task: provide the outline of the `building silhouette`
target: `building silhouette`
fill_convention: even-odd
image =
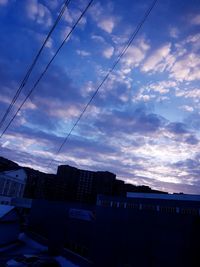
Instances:
[[[94,172],[96,171],[83,170],[67,165],[58,165],[56,184],[57,196],[63,200],[66,200],[85,203],[96,203],[97,194],[112,195],[114,191],[114,184],[116,180],[116,175],[110,172],[104,171],[100,171]]]

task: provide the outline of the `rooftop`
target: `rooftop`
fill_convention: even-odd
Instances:
[[[144,193],[137,193],[127,192],[127,198],[137,198],[154,199],[159,199],[172,200],[189,201],[200,201],[200,195],[196,195],[182,194],[162,194]]]

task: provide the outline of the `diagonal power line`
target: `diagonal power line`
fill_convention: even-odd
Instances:
[[[71,0],[66,0],[63,4],[58,16],[49,32],[46,37],[34,59],[32,63],[29,68],[20,84],[20,85],[13,98],[5,113],[2,118],[0,122],[0,129],[1,129],[6,119],[20,94],[22,90],[26,84],[30,76],[32,71],[38,60],[42,52],[50,37],[56,27],[63,15]]]
[[[86,7],[78,18],[77,20],[67,35],[64,39],[47,65],[44,70],[39,77],[28,94],[19,107],[10,121],[0,136],[1,139],[5,133],[22,108],[23,106],[31,95],[49,68],[51,64],[58,54],[61,49],[64,45],[66,41],[69,37],[71,34],[75,29],[78,24],[87,11],[91,4],[92,4],[93,0],[90,0],[90,1]]]
[[[57,151],[56,151],[54,159],[52,159],[48,165],[48,168],[52,163],[53,161],[60,152],[63,147],[68,140],[74,129],[82,118],[84,114],[95,97],[101,88],[107,80],[119,62],[126,52],[140,30],[148,17],[156,4],[156,2],[159,0],[154,0],[151,4],[150,6],[145,13],[144,16],[139,23],[125,46],[122,50],[120,54],[117,58],[116,60],[106,74],[101,82],[96,89],[87,103],[83,109],[81,113],[75,122],[70,130],[62,143]]]

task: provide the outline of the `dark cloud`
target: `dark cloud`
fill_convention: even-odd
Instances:
[[[181,179],[184,184],[184,182],[186,183],[195,185],[199,187],[200,185],[200,154],[198,154],[193,158],[191,159],[189,158],[183,161],[180,161],[175,164],[174,163],[174,168],[175,167],[181,170],[182,171],[184,171],[188,174],[186,175],[182,175]],[[199,192],[200,194],[200,191]]]
[[[192,131],[190,127],[186,123],[178,122],[174,122],[166,125],[165,129],[171,133],[175,134],[173,135],[175,136],[171,138],[178,143],[186,143],[190,145],[197,145],[199,142],[198,138],[196,136]]]
[[[178,135],[189,133],[188,132],[186,124],[179,122],[172,122],[174,123],[169,123],[167,127],[167,129],[171,132],[175,134],[179,134]]]
[[[163,123],[163,118],[157,114],[149,113],[144,109],[140,108],[141,109],[129,110],[122,111],[116,110],[109,114],[103,114],[102,116],[95,124],[98,129],[104,132],[110,133],[108,134],[114,135],[118,132],[135,133],[140,133],[145,135],[148,134],[154,133],[160,129],[162,127]]]
[[[185,142],[191,145],[197,145],[199,141],[194,135],[191,135],[185,139]]]
[[[185,122],[188,126],[189,127],[192,129],[196,130],[200,130],[200,115],[199,113],[195,113],[195,112],[191,114],[185,119]]]

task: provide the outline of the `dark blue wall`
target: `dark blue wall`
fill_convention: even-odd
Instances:
[[[190,267],[200,266],[199,250],[200,230],[200,219],[199,215],[187,215],[179,213],[163,212],[134,209],[96,206],[90,206],[70,203],[39,201],[34,201],[31,213],[30,225],[31,229],[48,238],[51,246],[66,247],[93,261],[95,266],[123,267],[127,266],[146,267],[154,266],[155,267]],[[177,205],[183,207],[198,207],[199,203],[156,200],[149,201],[145,199],[142,203],[151,205],[161,205],[167,207],[177,207]],[[82,219],[69,218],[69,208],[90,210],[95,213],[95,217],[90,221],[80,220]],[[134,200],[134,203],[141,203],[140,200]],[[120,199],[122,202],[127,199]],[[119,200],[118,198],[112,200]]]

